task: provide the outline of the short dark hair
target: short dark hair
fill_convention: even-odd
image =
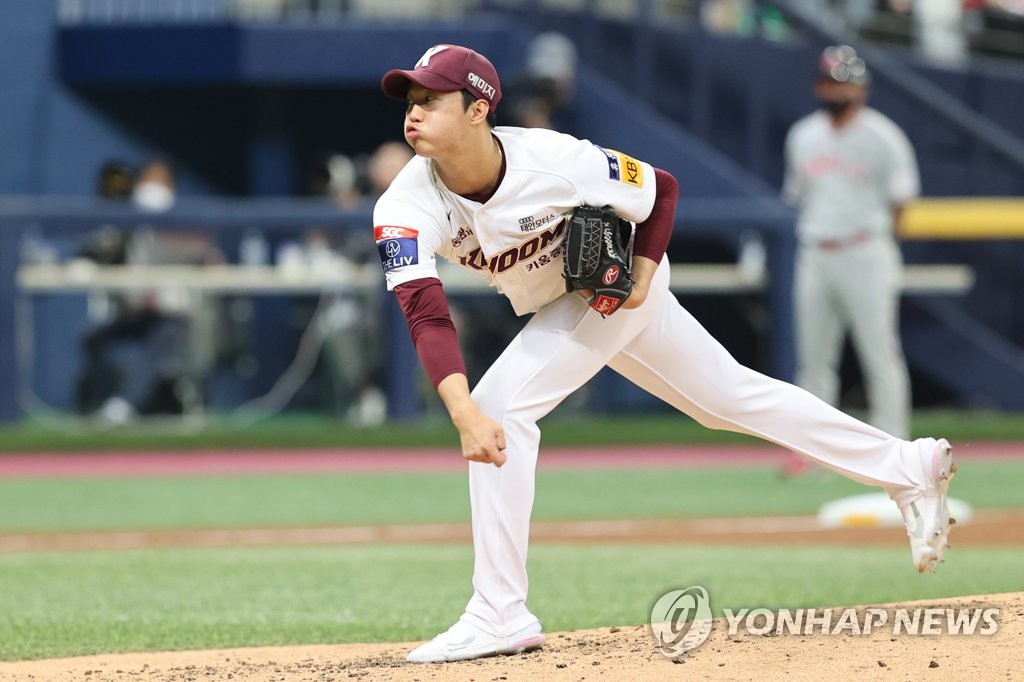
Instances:
[[[465,111],[476,101],[481,98],[475,94],[466,89],[461,90]],[[488,125],[493,129],[496,125],[496,115],[493,109],[491,109],[489,104],[489,110],[486,118]]]

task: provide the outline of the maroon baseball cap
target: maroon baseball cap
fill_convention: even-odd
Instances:
[[[502,94],[498,75],[494,67],[486,57],[468,48],[456,45],[441,44],[429,48],[420,58],[412,70],[393,69],[387,72],[381,80],[382,91],[388,96],[397,99],[405,99],[411,82],[435,91],[447,92],[465,89],[474,95],[489,102],[491,111],[495,111]]]

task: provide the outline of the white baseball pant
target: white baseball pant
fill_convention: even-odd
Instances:
[[[538,311],[481,379],[472,394],[480,408],[504,427],[508,460],[501,468],[481,463],[468,464],[475,558],[472,595],[463,617],[494,636],[509,636],[538,620],[527,608],[528,579],[526,566],[540,432],[537,422],[605,365],[708,427],[755,435],[798,452],[847,477],[888,490],[925,489],[926,478],[915,446],[843,413],[796,386],[763,375],[739,364],[668,292],[669,263],[664,259],[657,271],[646,302],[634,310],[620,310],[606,320],[589,308],[579,296],[569,293]]]

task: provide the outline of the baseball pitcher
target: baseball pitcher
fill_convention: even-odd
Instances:
[[[926,438],[911,443],[848,416],[800,388],[760,374],[737,363],[669,293],[669,268],[665,253],[673,229],[678,187],[673,176],[625,153],[548,130],[492,126],[502,93],[497,71],[485,57],[460,45],[438,45],[428,48],[412,69],[388,71],[381,80],[384,94],[406,102],[403,135],[416,154],[375,205],[374,230],[387,283],[403,309],[418,356],[457,428],[468,467],[475,556],[472,597],[453,627],[410,653],[410,662],[441,662],[520,652],[544,645],[541,623],[527,606],[527,553],[540,435],[538,421],[606,365],[708,427],[750,434],[777,443],[857,481],[884,488],[904,512],[916,569],[928,572],[944,556],[948,530],[947,485],[954,469],[948,442]],[[438,256],[476,272],[509,299],[517,314],[533,316],[471,391],[437,267]]]

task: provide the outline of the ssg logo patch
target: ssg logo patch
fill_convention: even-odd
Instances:
[[[418,264],[418,232],[414,229],[397,226],[375,226],[374,234],[382,264],[385,273],[395,269],[411,265]]]
[[[644,181],[643,169],[639,161],[623,153],[597,146],[606,155],[609,171],[609,178],[634,187],[642,188]]]

